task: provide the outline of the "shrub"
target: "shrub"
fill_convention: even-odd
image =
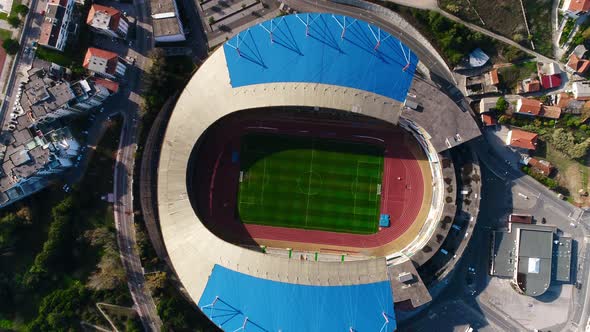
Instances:
[[[18,28],[20,26],[21,22],[21,20],[16,16],[10,16],[7,18],[7,22],[14,28]]]
[[[21,16],[26,16],[27,12],[28,14],[29,9],[30,8],[25,5],[21,4],[19,4],[14,7],[14,12]]]
[[[503,113],[507,110],[509,105],[505,98],[502,96],[498,98],[495,108],[498,112]]]

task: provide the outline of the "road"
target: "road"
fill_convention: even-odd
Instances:
[[[24,55],[24,47],[21,47],[19,51],[14,58],[14,64],[11,69],[10,75],[8,81],[5,91],[6,91],[0,110],[0,128],[4,129],[4,125],[9,118],[9,111],[14,103],[18,85],[16,82],[22,75],[22,71],[26,72],[29,69],[32,62],[32,57]],[[42,18],[37,8],[44,8],[44,3],[36,0],[31,0],[29,7],[31,8],[25,20],[19,41],[21,45],[30,45],[32,41],[37,40],[40,34],[40,29],[31,29],[38,27]]]
[[[137,31],[134,43],[135,49],[129,49],[126,55],[136,58],[135,67],[128,68],[126,90],[120,92],[119,100],[111,100],[121,109],[124,120],[121,133],[114,174],[114,214],[117,231],[117,237],[121,258],[126,271],[129,289],[141,321],[146,331],[160,331],[162,323],[157,314],[156,306],[146,285],[140,258],[136,242],[133,208],[133,173],[135,166],[135,152],[137,148],[139,108],[142,101],[140,94],[141,90],[141,75],[149,61],[146,57],[148,51],[153,47],[151,35],[150,17],[148,13],[147,3],[143,0],[136,0],[134,3],[136,10]]]

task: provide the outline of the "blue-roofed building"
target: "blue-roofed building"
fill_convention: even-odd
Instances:
[[[417,56],[398,39],[374,25],[341,15],[313,13],[289,15],[263,22],[238,34],[224,44],[224,49],[232,87],[238,87],[266,83],[289,82],[317,83],[348,87],[371,92],[403,102],[411,85],[418,61]]]
[[[236,331],[242,327],[248,331],[354,331],[358,332],[371,331],[395,331],[396,323],[390,281],[386,281],[364,284],[341,286],[314,286],[274,281],[255,277],[228,269],[219,265],[215,265],[198,304],[199,308],[216,324],[225,331]]]

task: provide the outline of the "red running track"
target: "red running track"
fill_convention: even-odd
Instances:
[[[253,239],[259,239],[362,248],[371,248],[381,246],[393,241],[402,235],[414,222],[422,205],[424,190],[423,176],[417,160],[405,144],[403,129],[388,124],[361,126],[356,123],[326,120],[319,123],[315,118],[312,124],[310,121],[284,120],[256,120],[242,116],[232,120],[228,120],[217,130],[213,130],[208,133],[208,139],[199,152],[199,163],[206,172],[199,172],[197,179],[208,182],[198,186],[199,194],[198,210],[206,209],[209,213],[199,213],[211,230],[227,241],[254,244]],[[249,224],[243,224],[237,215],[236,201],[239,178],[239,164],[231,161],[232,151],[239,151],[240,145],[239,139],[245,132],[260,132],[274,132],[282,134],[299,135],[358,141],[384,145],[385,151],[382,189],[381,212],[390,215],[391,227],[381,229],[375,234],[365,235]]]

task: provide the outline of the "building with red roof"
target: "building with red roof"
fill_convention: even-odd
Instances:
[[[124,76],[126,70],[126,66],[120,59],[116,53],[92,47],[87,50],[83,63],[83,67],[95,73],[111,79]]]
[[[573,18],[576,18],[587,13],[590,9],[590,0],[565,0],[561,8],[561,9],[564,14]]]
[[[542,75],[541,78],[541,86],[545,89],[549,89],[556,88],[560,87],[562,82],[561,75],[562,74],[554,74],[552,75]]]
[[[542,104],[539,100],[527,98],[520,98],[517,102],[516,108],[516,112],[519,114],[537,116],[541,113]]]
[[[86,22],[94,31],[112,37],[117,37],[125,39],[127,35],[129,27],[129,23],[119,10],[111,7],[95,4],[93,4],[90,8]]]
[[[497,124],[497,120],[496,119],[493,115],[485,113],[487,114],[481,114],[481,119],[484,126],[494,126]]]
[[[539,80],[533,79],[527,79],[522,81],[522,90],[526,93],[532,92],[536,92],[541,90],[541,84]]]
[[[510,146],[514,148],[526,150],[535,150],[536,148],[538,138],[538,134],[524,131],[517,129],[511,129],[508,134],[506,140],[506,145]]]
[[[539,160],[535,158],[531,158],[528,160],[528,164],[533,170],[546,176],[549,176],[553,170],[554,169],[550,162],[543,160]]]
[[[571,69],[573,71],[577,73],[582,74],[586,72],[590,67],[590,60],[582,59],[575,54],[571,54],[567,63],[567,67]]]

